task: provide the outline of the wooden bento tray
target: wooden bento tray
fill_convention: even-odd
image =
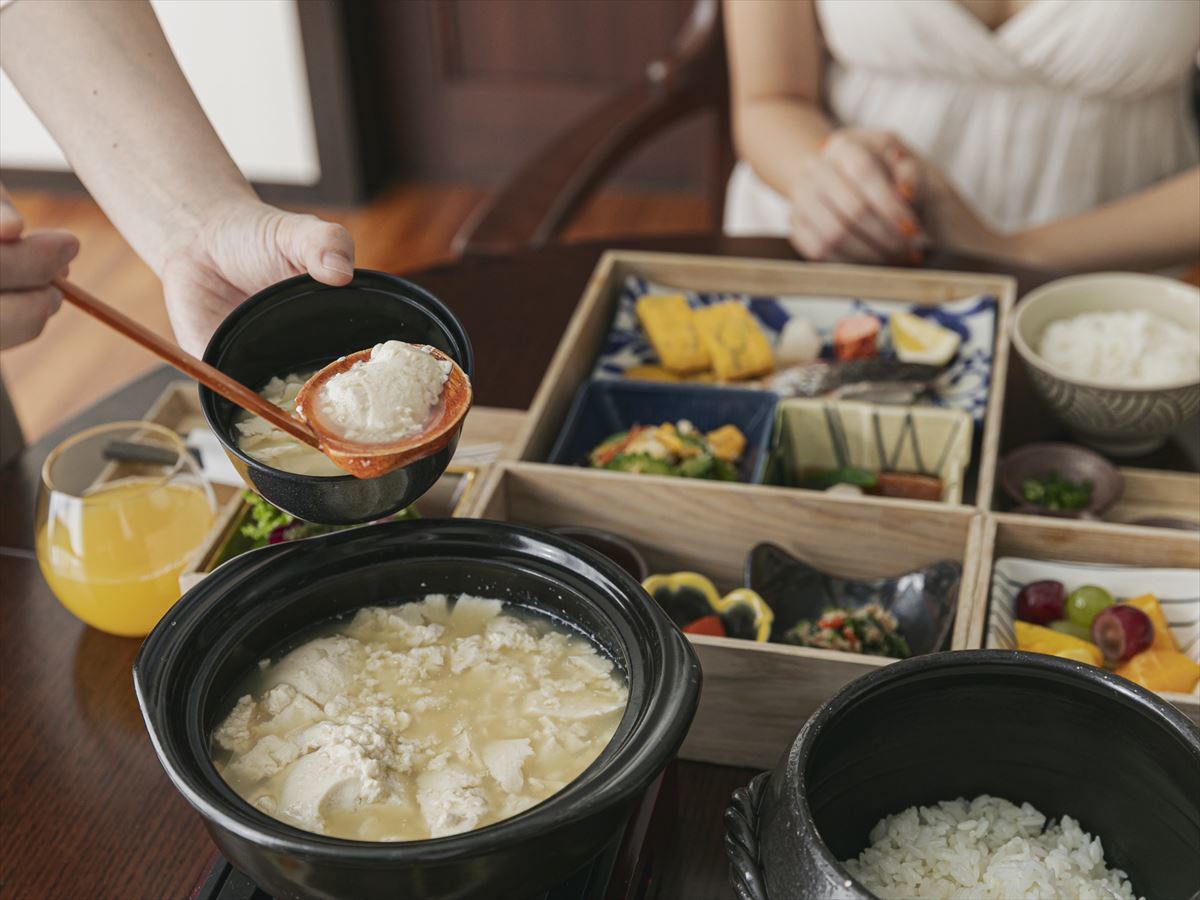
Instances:
[[[504,464],[494,467],[477,495],[474,515],[539,526],[587,525],[615,532],[636,544],[655,573],[693,569],[711,577],[722,590],[741,585],[745,555],[756,542],[770,540],[831,574],[853,577],[894,576],[944,557],[962,562],[963,575],[950,647],[956,649],[982,648],[994,553],[1142,565],[1200,567],[1200,538],[1160,529],[997,514],[991,511],[1009,362],[1007,324],[1015,293],[1014,281],[992,276],[613,251],[600,259]],[[629,275],[687,290],[758,295],[802,294],[880,298],[935,304],[985,292],[997,297],[994,357],[973,506],[872,498],[847,498],[787,488],[634,475],[544,464],[579,386],[589,378],[608,331],[623,284]],[[808,716],[846,682],[891,661],[881,658],[716,637],[690,636],[702,663],[705,681],[699,713],[681,754],[688,758],[735,765],[771,766]],[[1169,515],[1200,502],[1200,479],[1190,475],[1125,469],[1127,492],[1112,517],[1125,521],[1147,515]],[[1195,717],[1197,700],[1187,694],[1167,697]]]
[[[478,511],[482,517],[546,528],[581,524],[622,535],[640,549],[652,572],[697,571],[711,577],[721,591],[742,585],[743,561],[754,544],[769,540],[826,573],[853,578],[892,577],[946,558],[963,564],[958,606],[950,648],[966,648],[982,535],[982,519],[973,509],[907,501],[884,504],[783,488],[681,479],[655,478],[518,461],[498,465],[490,478],[488,500]],[[680,754],[685,758],[731,765],[772,767],[800,727],[818,706],[849,681],[894,660],[869,656],[729,638],[689,635],[702,664],[704,681],[699,711]]]
[[[513,445],[513,458],[528,461],[546,460],[579,386],[590,377],[596,359],[608,335],[623,284],[628,276],[691,291],[748,294],[754,296],[808,295],[896,301],[934,306],[981,294],[996,298],[992,371],[980,453],[973,467],[978,471],[975,503],[986,508],[992,495],[1009,351],[1008,318],[1015,298],[1016,280],[1006,276],[836,265],[609,250],[599,261],[534,399],[527,422]],[[886,504],[892,501],[868,498],[868,502]]]

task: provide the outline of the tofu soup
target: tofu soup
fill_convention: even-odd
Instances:
[[[548,798],[582,773],[599,755],[614,733],[628,701],[627,687],[611,662],[585,639],[546,619],[491,598],[433,596],[397,607],[371,607],[329,625],[278,660],[263,660],[240,688],[237,702],[212,735],[212,755],[218,771],[235,792],[264,813],[301,829],[341,838],[375,841],[421,840],[465,832],[509,818]]]

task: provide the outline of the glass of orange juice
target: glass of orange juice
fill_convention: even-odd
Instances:
[[[178,435],[161,425],[145,422],[121,422],[92,428],[71,437],[52,451],[44,463],[38,499],[36,549],[41,571],[60,602],[79,619],[102,631],[124,636],[145,636],[180,596],[179,577],[199,548],[214,521],[216,506],[212,490]]]

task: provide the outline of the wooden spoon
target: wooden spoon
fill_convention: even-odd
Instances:
[[[297,415],[320,437],[322,450],[336,465],[359,478],[375,478],[433,454],[447,446],[457,433],[472,401],[472,388],[469,380],[461,368],[441,350],[430,347],[425,349],[436,359],[449,362],[451,367],[439,401],[419,431],[398,440],[370,443],[350,440],[340,436],[324,422],[317,406],[317,397],[327,380],[370,358],[374,348],[355,352],[331,363],[310,377],[296,396]]]
[[[69,302],[150,351],[177,369],[236,405],[262,418],[304,444],[320,449],[319,439],[305,423],[265,400],[259,394],[212,366],[193,356],[97,298],[82,288],[64,279],[59,278],[51,281]]]

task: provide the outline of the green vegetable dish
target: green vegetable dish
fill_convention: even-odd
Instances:
[[[297,518],[279,509],[255,493],[247,491],[243,495],[249,507],[249,516],[240,529],[240,535],[251,544],[247,547],[241,548],[240,552],[265,546],[343,530],[357,526],[329,526],[310,523]],[[409,507],[390,517],[390,520],[419,518],[416,507]]]
[[[639,426],[612,435],[589,453],[588,464],[592,467],[627,472],[732,481],[737,479],[736,463],[745,450],[746,438],[734,425],[726,425],[706,434],[684,419],[675,424],[667,423],[656,426]]]
[[[1087,481],[1080,483],[1070,481],[1053,472],[1042,478],[1028,478],[1021,483],[1021,494],[1026,501],[1049,510],[1077,510],[1086,508],[1091,500],[1092,484]]]
[[[830,608],[816,622],[800,621],[783,635],[784,642],[806,647],[837,650],[897,658],[907,658],[911,654],[905,638],[899,633],[897,619],[877,602],[873,602],[854,610]]]

